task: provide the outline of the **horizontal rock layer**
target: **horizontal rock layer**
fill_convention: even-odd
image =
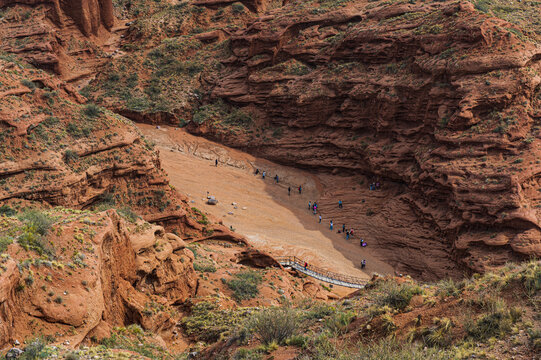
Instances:
[[[476,11],[470,3],[444,2],[421,4],[353,3],[334,11],[307,11],[291,5],[257,20],[231,37],[232,54],[211,90],[213,99],[219,98],[254,111],[277,136],[261,138],[221,133],[209,125],[189,126],[191,131],[279,162],[329,173],[346,175],[384,183],[385,202],[373,203],[379,210],[367,217],[361,204],[366,192],[352,191],[335,179],[330,183],[329,194],[347,194],[346,202],[357,204],[356,212],[347,214],[348,225],[363,230],[365,235],[396,268],[424,278],[436,278],[468,271],[481,271],[509,260],[541,255],[540,207],[541,197],[539,186],[541,167],[539,158],[541,107],[540,93],[541,47],[512,24]]]

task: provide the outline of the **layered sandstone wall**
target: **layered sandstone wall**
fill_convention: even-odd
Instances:
[[[70,18],[77,24],[80,29],[86,36],[97,35],[100,27],[103,26],[110,30],[114,24],[114,17],[112,0],[54,0],[50,1],[36,0],[0,0],[0,9],[9,6],[19,4],[34,6],[42,4],[50,6],[50,10],[49,14],[52,20],[59,25],[65,25],[66,16]]]
[[[347,216],[350,225],[361,230],[398,269],[429,278],[458,274],[464,269],[481,271],[509,260],[541,255],[540,204],[540,144],[539,123],[541,119],[541,47],[514,25],[475,10],[470,2],[438,2],[429,4],[355,3],[334,11],[308,11],[286,6],[281,13],[259,19],[231,37],[231,56],[211,92],[214,98],[255,110],[267,128],[280,130],[283,136],[253,138],[221,133],[211,126],[190,124],[190,130],[279,162],[302,167],[380,180],[393,192],[375,214],[366,217],[367,208],[360,203],[366,196],[357,190],[347,192],[356,212]],[[426,262],[427,254],[439,260]]]

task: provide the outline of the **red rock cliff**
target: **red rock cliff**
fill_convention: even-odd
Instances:
[[[273,14],[257,20],[231,38],[232,54],[212,91],[213,97],[257,110],[267,127],[283,131],[281,138],[242,138],[243,148],[278,162],[336,173],[361,175],[380,180],[392,191],[371,216],[361,204],[362,195],[349,191],[349,202],[358,204],[352,207],[347,223],[362,231],[397,268],[415,275],[431,278],[460,273],[460,268],[480,271],[508,260],[541,255],[541,192],[540,130],[541,112],[541,47],[514,25],[476,11],[471,3],[443,2],[416,4],[362,3],[358,2],[334,11],[307,11],[292,4]],[[239,139],[204,126],[191,129],[237,147]]]
[[[110,29],[114,24],[113,5],[111,0],[54,0],[50,1],[34,0],[0,0],[0,8],[6,7],[10,5],[21,4],[34,6],[41,4],[46,4],[51,7],[49,13],[51,18],[59,25],[64,25],[66,16],[71,18],[78,26],[83,33],[88,36],[93,34],[97,35],[100,26]]]

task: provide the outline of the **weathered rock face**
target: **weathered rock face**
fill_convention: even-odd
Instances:
[[[193,253],[185,248],[184,241],[172,234],[166,234],[163,228],[141,222],[136,226],[129,226],[113,211],[95,214],[68,210],[59,210],[53,214],[63,219],[54,228],[54,244],[57,259],[52,262],[26,252],[16,244],[10,245],[7,253],[2,255],[0,263],[0,346],[7,346],[17,339],[22,340],[27,337],[36,335],[36,331],[44,335],[63,334],[56,341],[69,341],[71,346],[76,346],[86,338],[107,336],[112,326],[124,326],[135,323],[140,324],[143,328],[156,332],[173,327],[175,323],[167,312],[159,311],[149,306],[157,301],[163,306],[182,303],[196,293],[197,281],[193,268]],[[17,221],[11,218],[2,218],[2,232],[8,227],[17,227]],[[24,266],[20,266],[23,256],[27,257]]]
[[[62,206],[80,209],[94,208],[104,203],[117,207],[128,206],[149,221],[178,228],[187,222],[186,213],[182,206],[183,198],[170,187],[166,175],[160,167],[158,155],[142,137],[135,126],[126,119],[99,108],[80,104],[83,98],[74,91],[72,87],[41,71],[23,67],[16,62],[0,61],[0,125],[2,142],[0,146],[0,203],[30,201],[50,206]]]
[[[74,1],[58,0],[49,1],[29,0],[0,0],[0,7],[3,11],[0,29],[0,50],[20,56],[30,63],[40,68],[45,69],[60,75],[66,80],[76,80],[89,75],[99,65],[104,61],[99,59],[100,55],[108,50],[107,46],[101,46],[106,42],[110,43],[111,30],[115,23],[112,0],[78,0]]]
[[[35,6],[44,4],[50,7],[48,14],[53,21],[61,26],[65,26],[67,21],[67,17],[74,21],[83,33],[88,36],[93,35],[97,35],[100,27],[103,26],[109,30],[114,24],[113,5],[111,0],[54,0],[50,1],[34,0],[0,0],[0,8],[6,7],[11,5],[20,4]]]
[[[273,1],[274,0],[241,0],[240,2],[245,6],[252,12],[264,12]],[[192,3],[195,5],[219,8],[236,2],[235,0],[197,0]]]
[[[240,146],[254,153],[283,163],[361,178],[369,182],[380,181],[385,186],[372,210],[360,200],[367,198],[366,183],[341,186],[339,180],[333,177],[325,202],[334,203],[337,196],[347,196],[344,201],[353,205],[345,216],[349,225],[362,232],[398,270],[427,278],[458,274],[464,269],[479,271],[512,259],[541,254],[539,175],[541,171],[539,123],[541,119],[541,47],[512,24],[476,11],[469,2],[438,2],[427,4],[391,4],[387,3],[352,3],[336,11],[308,11],[288,5],[278,12],[260,19],[230,38],[232,54],[212,91],[213,97],[256,110],[267,128],[280,130],[282,136],[251,138],[224,134],[207,125],[189,127],[192,132],[206,135],[233,146]]]

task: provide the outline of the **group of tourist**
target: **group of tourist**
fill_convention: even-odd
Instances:
[[[380,190],[381,186],[381,185],[379,181],[371,183],[369,185],[369,190]]]
[[[317,201],[308,201],[308,210],[313,213],[313,215],[318,215],[318,222],[318,223],[322,223],[322,215],[317,213],[318,207]],[[343,224],[342,229],[337,231],[339,233],[343,233],[347,241],[351,239],[349,238],[353,238],[354,233],[354,229],[347,229],[345,224]],[[378,180],[377,182],[371,183],[368,190],[380,190],[380,183]],[[256,167],[255,176],[261,174],[262,179],[265,180],[267,174],[265,170],[261,170]],[[329,227],[332,232],[334,229],[334,223],[332,218],[329,223]],[[338,200],[338,208],[342,210],[344,205],[342,200]],[[366,261],[364,258],[361,262],[361,267],[363,270],[366,266]],[[363,247],[367,246],[366,242],[362,239],[360,239],[360,246]],[[300,196],[303,190],[302,185],[299,185],[297,189]],[[278,184],[279,182],[279,176],[277,173],[274,178],[275,183]],[[288,196],[291,196],[291,186],[288,186]],[[307,267],[307,263],[305,263],[305,269],[305,271]],[[216,165],[217,167],[217,160]]]

